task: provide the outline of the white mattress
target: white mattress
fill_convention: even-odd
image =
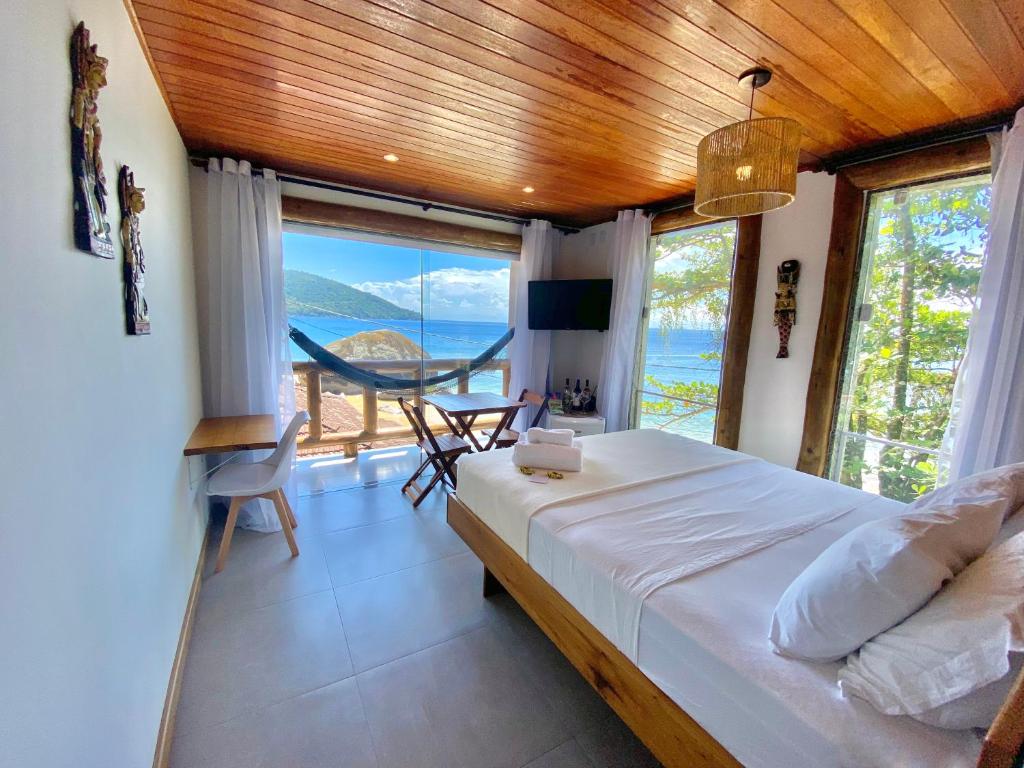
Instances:
[[[903,505],[792,471],[793,486],[836,507],[855,509],[815,529],[660,588],[645,601],[639,624],[638,667],[742,763],[753,768],[847,766],[925,766],[940,768],[966,768],[975,764],[981,741],[975,733],[941,731],[908,718],[884,716],[860,700],[842,698],[835,681],[840,664],[814,664],[774,655],[767,640],[771,612],[784,589],[821,551],[842,534],[865,521],[898,511]],[[678,492],[680,485],[701,484],[699,477],[679,476],[546,505],[529,517],[529,564],[571,602],[583,583],[590,592],[601,592],[603,580],[611,597],[611,575],[591,567],[584,557],[566,556],[565,523],[604,509],[622,509],[643,500]],[[506,507],[506,514],[526,514],[523,508]],[[465,470],[460,466],[460,496]],[[721,449],[709,449],[719,461]],[[461,498],[474,511],[472,501]]]

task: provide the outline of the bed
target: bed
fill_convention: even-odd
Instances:
[[[839,664],[813,664],[773,654],[766,637],[772,610],[787,585],[832,541],[863,522],[900,511],[903,505],[764,462],[756,458],[652,430],[638,430],[583,438],[584,472],[544,484],[530,483],[501,451],[467,456],[459,461],[457,495],[449,498],[448,521],[486,565],[485,593],[505,588],[666,766],[840,766],[923,765],[947,768],[1010,765],[1019,745],[1020,707],[1007,706],[986,742],[974,731],[943,731],[904,717],[883,716],[861,700],[841,698],[835,681]]]

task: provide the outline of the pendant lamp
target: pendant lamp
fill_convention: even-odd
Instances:
[[[801,125],[793,119],[776,117],[752,119],[753,92],[768,82],[772,76],[769,70],[755,68],[744,72],[739,79],[742,84],[749,80],[751,89],[750,113],[747,120],[730,124],[707,135],[699,143],[697,153],[697,181],[694,210],[697,214],[711,218],[729,218],[757,214],[783,207],[795,199]]]

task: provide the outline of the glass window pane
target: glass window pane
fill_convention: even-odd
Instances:
[[[652,267],[642,377],[637,395],[640,426],[657,428],[713,443],[718,404],[721,364],[730,294],[736,235],[736,221],[730,220],[699,227],[663,234],[654,238]]]
[[[445,252],[414,241],[403,244],[372,242],[304,229],[284,232],[285,289],[290,323],[318,343],[345,360],[392,377],[415,380],[450,371],[481,354],[508,330],[509,264],[505,259]],[[367,390],[361,385],[325,371],[321,373],[322,440],[329,446],[303,445],[304,450],[340,449],[342,443],[376,446],[409,444],[409,426],[393,392]],[[467,391],[502,391],[508,352],[503,352],[486,368],[464,381],[453,379],[445,388]],[[301,372],[296,377],[296,407],[308,407],[307,377],[302,366],[310,360],[294,343],[291,352]],[[444,426],[435,409],[427,407],[424,413],[433,425]]]
[[[831,463],[833,480],[908,502],[934,487],[939,449],[948,423],[954,384],[963,359],[983,259],[991,198],[988,176],[980,176],[875,193],[870,196],[858,289],[846,361]]]

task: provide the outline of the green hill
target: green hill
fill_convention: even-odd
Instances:
[[[315,316],[335,316],[340,315],[368,319],[413,320],[420,319],[418,314],[371,294],[333,280],[299,270],[285,270],[285,293],[288,314]]]

